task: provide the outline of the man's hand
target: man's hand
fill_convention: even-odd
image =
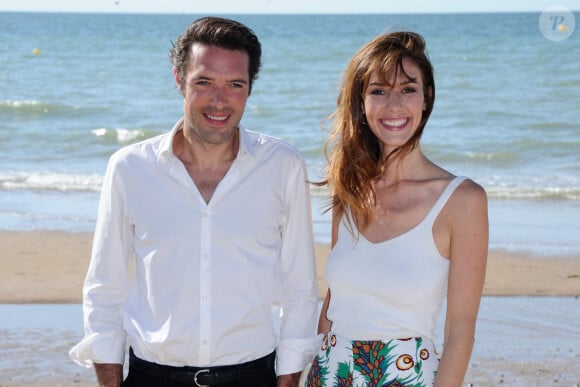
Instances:
[[[123,366],[120,364],[102,364],[94,363],[94,366],[96,373],[99,387],[120,387],[122,382],[123,374]]]
[[[281,375],[277,377],[277,387],[298,387],[299,379],[300,381],[301,372],[285,375]]]

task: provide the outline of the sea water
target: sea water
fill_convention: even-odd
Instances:
[[[437,102],[421,143],[429,158],[453,173],[471,177],[485,188],[490,200],[490,246],[495,249],[526,250],[542,254],[578,254],[580,250],[580,78],[580,35],[576,32],[560,43],[545,38],[539,30],[539,13],[510,13],[506,14],[349,15],[229,15],[251,26],[263,42],[263,67],[247,105],[243,126],[288,140],[304,154],[312,181],[321,178],[325,164],[323,146],[328,134],[320,126],[335,107],[338,84],[347,61],[360,46],[385,30],[406,29],[423,33],[435,70]],[[182,100],[176,88],[167,54],[173,40],[197,15],[135,15],[0,13],[0,230],[52,229],[70,231],[93,231],[98,197],[107,160],[120,147],[168,131],[182,113]],[[323,211],[329,195],[325,189],[312,187],[313,213],[317,241],[329,241],[329,215]]]

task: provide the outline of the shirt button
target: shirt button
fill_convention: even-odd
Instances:
[[[204,346],[208,344],[208,340],[203,340],[202,342],[202,346],[203,344]]]
[[[200,300],[204,303],[207,303],[208,302],[208,298],[207,297],[204,297]]]

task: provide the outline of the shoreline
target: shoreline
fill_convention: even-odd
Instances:
[[[92,233],[86,232],[77,233],[60,231],[0,231],[1,260],[3,269],[0,273],[0,303],[8,304],[31,303],[82,303],[82,286],[90,258],[90,251],[92,243]],[[580,256],[539,256],[524,252],[490,251],[484,288],[484,296],[580,296]],[[323,277],[325,263],[330,248],[328,244],[317,243],[315,247],[319,286],[319,297],[323,299],[326,289],[326,283]]]

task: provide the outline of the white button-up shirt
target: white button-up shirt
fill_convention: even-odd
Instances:
[[[90,265],[84,285],[84,312],[85,338],[70,351],[72,359],[86,367],[96,363],[123,363],[127,341],[138,357],[156,363],[175,366],[217,366],[247,362],[277,351],[277,374],[285,374],[300,371],[315,354],[318,343],[316,336],[317,296],[309,188],[304,160],[296,149],[280,140],[240,128],[240,145],[236,159],[214,193],[209,203],[205,202],[184,166],[172,151],[174,135],[181,129],[181,120],[170,132],[121,149],[111,157],[104,179]],[[283,314],[277,331],[272,311],[281,306]]]

